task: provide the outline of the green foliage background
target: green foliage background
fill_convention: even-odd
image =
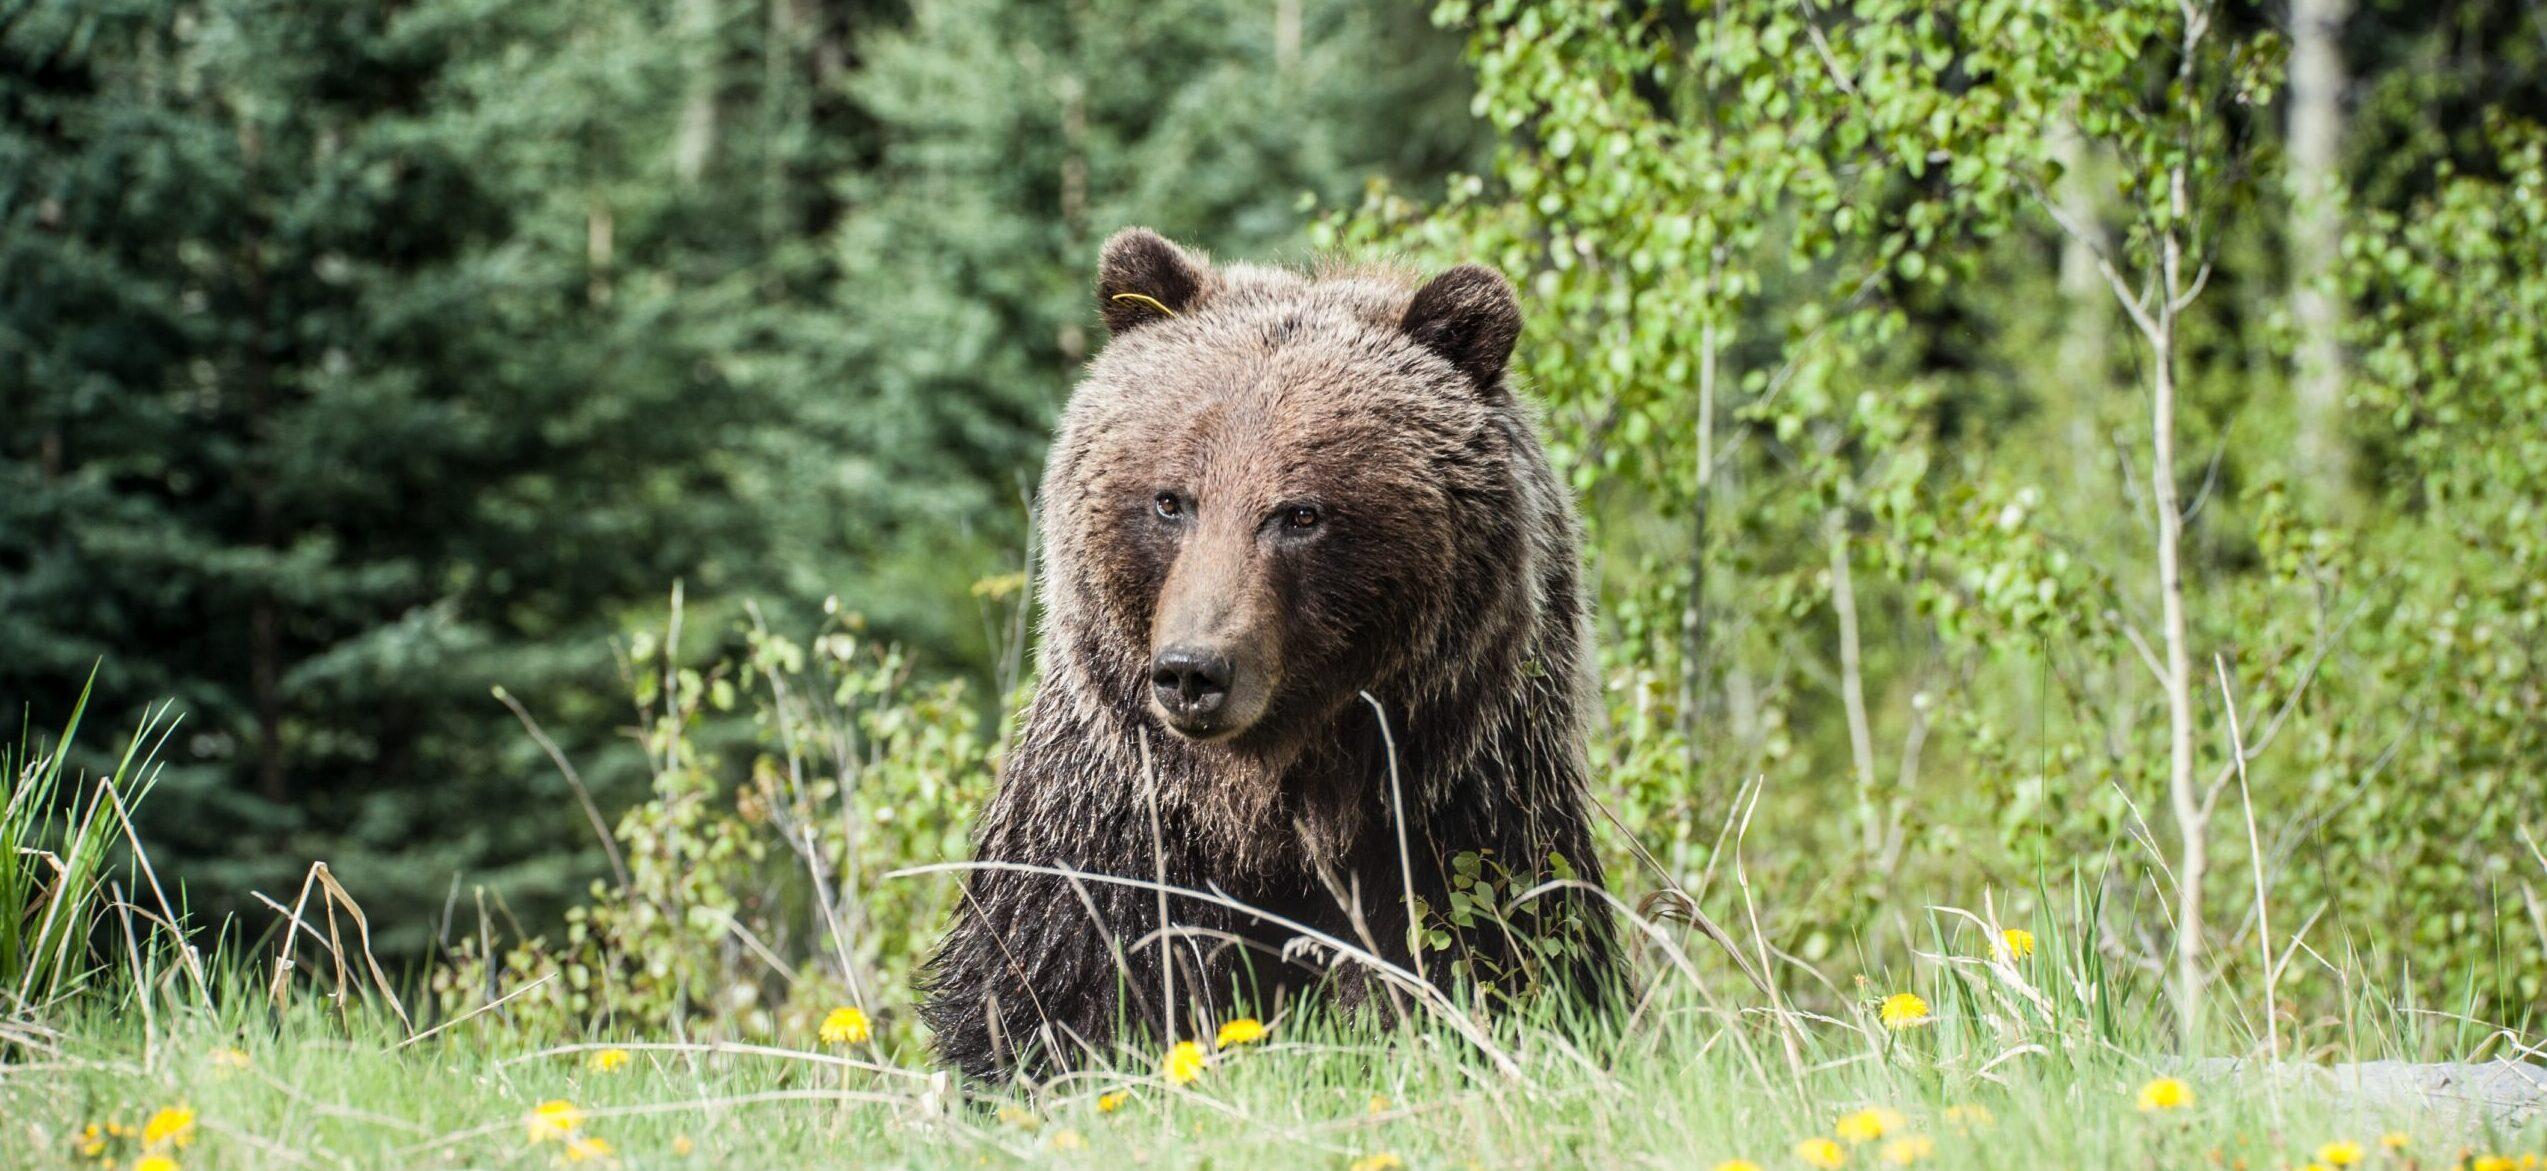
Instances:
[[[1084,288],[1095,242],[1136,220],[1236,254],[1297,253],[1304,199],[1349,200],[1374,175],[1419,183],[1478,151],[1455,40],[1410,11],[1335,2],[929,0],[918,4],[706,1],[12,3],[0,17],[0,710],[57,727],[97,663],[97,717],[173,697],[183,719],[149,828],[163,864],[188,877],[207,912],[288,889],[314,857],[363,886],[396,951],[420,948],[456,886],[492,885],[532,922],[552,920],[602,860],[566,786],[489,690],[521,695],[610,806],[636,799],[646,778],[610,639],[659,618],[675,581],[694,599],[691,654],[712,653],[748,598],[800,615],[832,595],[943,675],[1014,679],[1014,624],[969,587],[1023,565],[1025,501],[1050,419],[1093,341]]]
[[[2341,251],[2323,275],[2298,268],[2283,5],[1459,0],[1423,9],[1322,0],[410,3],[19,3],[0,21],[0,707],[52,725],[100,662],[95,720],[171,696],[185,715],[148,815],[159,862],[220,911],[326,857],[410,954],[483,902],[518,915],[516,939],[468,941],[435,990],[457,1011],[534,972],[573,1016],[801,1013],[721,980],[743,935],[890,999],[941,906],[931,895],[875,894],[854,931],[828,899],[957,851],[1026,656],[1023,520],[1046,426],[1097,335],[1086,291],[1095,242],[1129,222],[1249,258],[1333,250],[1493,262],[1521,284],[1532,319],[1518,361],[1592,523],[1610,713],[1597,747],[1623,895],[1671,884],[1723,911],[1743,859],[1768,940],[1807,965],[1846,952],[1906,963],[1932,903],[2047,916],[2039,891],[2096,908],[2100,956],[2115,971],[2164,970],[2179,879],[2150,482],[2152,380],[2172,379],[2197,779],[2208,797],[2211,974],[2253,982],[2259,946],[2354,960],[2274,968],[2290,1029],[2339,1028],[2346,971],[2392,972],[2400,995],[2517,1022],[2547,1001],[2547,522],[2547,138],[2547,17],[2500,4],[2359,3],[2341,23],[2343,149],[2328,176]],[[2313,424],[2297,394],[2295,293],[2313,285],[2341,306],[2342,399]],[[566,782],[489,690],[521,697],[617,821],[606,859]],[[2169,303],[2163,352],[2116,292],[2148,313]],[[660,629],[675,580],[684,636]]]

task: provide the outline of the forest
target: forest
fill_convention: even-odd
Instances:
[[[2547,1030],[2547,8],[2499,0],[551,0],[0,0],[0,710],[11,718],[0,870],[0,1141],[40,1153],[21,1166],[500,1164],[752,1165],[1161,1162],[1245,1166],[2209,1162],[2449,1166],[2545,1149],[2534,1110],[2427,1153],[2259,1084],[2205,1082],[2190,1061],[2536,1060]],[[994,785],[1040,652],[1034,492],[1058,411],[1105,336],[1093,290],[1099,243],[1137,224],[1231,261],[1488,264],[1518,287],[1526,321],[1512,367],[1586,524],[1601,707],[1590,749],[1602,853],[1658,1026],[1587,1057],[1553,1023],[1445,1010],[1392,1058],[1346,1024],[1234,1041],[1208,1058],[946,1106],[910,989],[951,910],[973,817]],[[1502,915],[1526,895],[1475,873],[1452,915]],[[143,1106],[184,1098],[186,1144],[141,1137]],[[234,1068],[345,1097],[259,1097]],[[818,1061],[753,1065],[715,1046],[803,1050]]]

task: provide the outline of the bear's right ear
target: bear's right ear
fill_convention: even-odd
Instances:
[[[1145,227],[1119,230],[1103,245],[1099,269],[1098,293],[1100,312],[1110,335],[1118,336],[1133,328],[1178,316],[1200,301],[1212,283],[1213,275],[1207,263]]]

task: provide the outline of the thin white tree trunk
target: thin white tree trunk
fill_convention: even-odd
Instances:
[[[2152,351],[2152,500],[2155,513],[2169,731],[2168,789],[2180,836],[2176,970],[2178,1014],[2188,1050],[2201,1041],[2204,929],[2203,883],[2207,869],[2207,810],[2194,775],[2194,733],[2188,624],[2182,563],[2183,525],[2178,489],[2175,442],[2177,318],[2185,292],[2181,227],[2171,225],[2161,243],[2162,282],[2149,339]],[[2182,226],[2188,209],[2182,168],[2170,172],[2170,197],[2175,206],[2174,224]]]
[[[2322,499],[2337,498],[2346,483],[2349,461],[2342,437],[2341,397],[2345,376],[2341,341],[2341,307],[2329,285],[2339,256],[2343,206],[2339,156],[2343,125],[2341,101],[2346,75],[2339,42],[2350,0],[2292,0],[2286,164],[2291,208],[2288,237],[2293,322],[2297,334],[2294,371],[2300,477],[2319,488]]]
[[[2071,398],[2061,409],[2071,480],[2082,501],[2100,495],[2096,477],[2110,465],[2111,450],[2104,446],[2098,393],[2106,388],[2111,364],[2108,343],[2111,315],[2096,260],[2106,247],[2102,225],[2103,213],[2089,168],[2092,162],[2085,137],[2067,117],[2055,132],[2054,147],[2065,174],[2056,194],[2070,223],[2078,225],[2080,233],[2064,236],[2058,272],[2064,320],[2059,339],[2059,384]]]
[[[718,65],[715,0],[679,0],[676,12],[676,32],[684,47],[684,66],[689,76],[674,143],[673,162],[676,179],[684,185],[696,183],[703,174],[713,149],[717,118]]]
[[[1714,435],[1715,396],[1718,359],[1718,333],[1712,310],[1702,322],[1697,413],[1695,428],[1696,463],[1694,474],[1687,593],[1684,600],[1681,728],[1693,785],[1702,767],[1698,722],[1706,704],[1710,616],[1706,608],[1707,569],[1710,558],[1710,512],[1717,483]]]
[[[610,207],[597,192],[589,198],[587,213],[587,292],[590,303],[597,305],[608,303],[612,291],[612,275],[615,253],[615,217]]]
[[[2209,805],[2194,776],[2194,714],[2191,689],[2190,637],[2182,553],[2184,524],[2179,489],[2176,442],[2179,315],[2197,298],[2208,278],[2207,262],[2187,273],[2187,250],[2202,238],[2189,188],[2193,182],[2181,155],[2163,172],[2168,211],[2163,224],[2152,224],[2155,267],[2136,288],[2101,251],[2090,251],[2097,269],[2148,348],[2151,389],[2151,490],[2165,658],[2150,665],[2160,678],[2168,714],[2167,791],[2180,835],[2173,993],[2186,1052],[2196,1052],[2202,1043],[2204,908]],[[2178,74],[2170,101],[2189,95],[2212,11],[2188,5]],[[2088,229],[2047,193],[2038,193],[2044,208],[2073,240],[2093,240]],[[2186,142],[2198,141],[2200,105],[2177,112],[2196,121],[2185,129]]]
[[[1825,516],[1833,607],[1837,615],[1840,661],[1840,687],[1850,741],[1863,848],[1869,861],[1874,860],[1881,850],[1884,829],[1875,798],[1876,764],[1864,690],[1860,632],[1849,557],[1847,513],[1844,508],[1833,508]]]

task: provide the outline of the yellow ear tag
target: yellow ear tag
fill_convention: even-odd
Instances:
[[[1129,301],[1148,307],[1169,318],[1176,318],[1178,314],[1158,300],[1145,294],[1130,292],[1125,292],[1112,295],[1110,301]]]

